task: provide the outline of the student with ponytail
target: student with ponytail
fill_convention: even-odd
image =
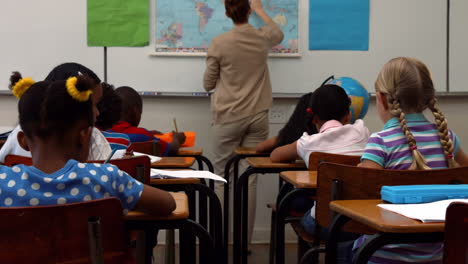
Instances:
[[[459,164],[468,165],[468,158],[460,147],[459,138],[448,128],[446,118],[438,106],[434,87],[429,70],[421,61],[413,58],[395,58],[386,64],[378,76],[375,85],[377,100],[377,107],[380,118],[385,124],[383,130],[372,134],[366,147],[360,166],[367,167],[391,169],[435,169],[455,167]],[[428,108],[435,117],[435,124],[428,121],[422,112]]]
[[[93,71],[83,65],[76,63],[64,63],[55,67],[48,75],[45,80],[50,82],[54,81],[65,80],[70,77],[83,76],[89,77],[93,84],[92,88],[93,92],[91,96],[93,105],[94,119],[100,114],[97,105],[101,99],[103,92],[102,93],[101,81]],[[90,160],[105,160],[111,153],[111,147],[102,133],[97,128],[93,128],[89,157]],[[28,157],[31,157],[31,153],[23,149],[19,144],[17,138],[17,133],[22,130],[19,125],[9,135],[6,142],[0,150],[0,162],[4,162],[7,155],[16,155]],[[17,85],[33,82],[31,78],[23,78],[19,72],[14,72],[10,78],[10,83],[9,87],[15,96],[19,98],[13,88]]]
[[[385,124],[383,130],[372,134],[361,159],[361,167],[408,170],[419,170],[452,168],[460,165],[464,166],[468,165],[468,158],[461,148],[459,140],[455,133],[448,128],[446,119],[437,104],[434,87],[429,69],[418,59],[401,57],[393,59],[384,66],[377,79],[375,85],[377,100],[377,106],[380,118]],[[442,263],[443,244],[439,243],[423,243],[419,244],[401,244],[385,246],[376,252],[371,258],[369,263],[393,263],[397,264],[410,263]],[[435,124],[428,121],[422,112],[427,109],[435,116]],[[363,244],[367,237],[362,235],[355,243],[353,250],[357,249]]]
[[[116,167],[108,164],[86,164],[88,157],[95,116],[92,97],[94,84],[92,80],[85,76],[70,77],[63,81],[33,83],[31,79],[22,79],[13,86],[13,93],[20,99],[18,104],[19,120],[22,131],[18,132],[18,141],[22,148],[32,153],[33,166],[18,165],[13,167],[0,166],[0,189],[0,206],[7,207],[53,205],[79,202],[108,197],[115,197],[120,200],[125,213],[129,210],[141,210],[156,214],[167,215],[175,209],[175,202],[170,194],[152,187],[144,185]]]

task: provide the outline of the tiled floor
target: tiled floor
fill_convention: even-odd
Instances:
[[[268,264],[269,254],[269,244],[255,244],[250,247],[252,254],[249,258],[249,263],[256,264]],[[297,244],[286,244],[286,254],[285,263],[289,264],[293,264],[297,263]],[[160,264],[164,264],[164,248],[165,248],[162,244],[161,246],[157,246],[154,252],[155,257],[155,261],[152,263]],[[178,263],[178,251],[176,246],[176,263]],[[229,260],[231,264],[232,261],[232,256],[230,252]],[[323,263],[322,259],[319,263]],[[232,248],[231,246],[230,251],[231,252]]]

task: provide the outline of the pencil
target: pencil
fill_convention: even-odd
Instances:
[[[178,133],[178,129],[177,125],[176,118],[173,119],[175,130],[175,132]]]

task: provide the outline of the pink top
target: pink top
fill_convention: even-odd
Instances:
[[[353,124],[344,125],[335,120],[330,120],[323,124],[318,134],[310,135],[306,133],[297,141],[297,153],[305,162],[308,167],[309,157],[312,152],[323,152],[339,154],[361,156],[364,150],[370,135],[369,131],[362,120],[358,120]]]

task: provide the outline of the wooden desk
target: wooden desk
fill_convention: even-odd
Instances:
[[[354,220],[364,224],[372,228],[381,232],[394,233],[413,233],[436,232],[444,232],[444,222],[432,223],[423,223],[420,221],[412,219],[378,207],[377,205],[384,202],[380,200],[338,200],[330,202],[330,209],[338,213],[346,216]]]
[[[178,150],[177,156],[184,157],[194,157],[198,164],[198,170],[204,170],[204,164],[206,164],[209,171],[213,173],[214,173],[214,168],[210,160],[206,157],[202,155],[203,153],[203,149],[201,148],[191,147],[193,148],[182,148]],[[213,185],[212,183],[213,187],[214,189],[214,183]]]
[[[330,209],[337,213],[329,228],[329,237],[326,247],[326,264],[336,263],[337,238],[342,227],[351,220],[364,224],[378,231],[378,233],[372,236],[361,246],[356,254],[354,263],[365,264],[374,253],[374,252],[383,246],[390,244],[407,243],[424,243],[439,242],[443,241],[444,223],[423,223],[383,209],[377,206],[382,200],[339,200],[330,202]]]
[[[234,152],[236,155],[253,156],[262,156],[269,155],[269,153],[264,153],[258,152],[254,149],[256,148],[242,147],[237,147]]]
[[[150,185],[155,185],[153,186],[162,185],[171,185],[178,184],[182,185],[187,184],[200,184],[200,179],[196,178],[174,178],[166,179],[152,178],[150,181]]]
[[[189,215],[188,199],[186,194],[182,193],[171,193],[176,203],[176,208],[171,215],[162,217],[163,216],[159,216],[148,214],[143,212],[131,211],[123,218],[127,221],[149,221],[170,220],[174,220],[187,219]]]
[[[152,168],[187,168],[191,167],[194,163],[195,162],[195,158],[191,157],[163,157],[161,160],[153,163],[151,165]]]
[[[180,156],[198,156],[203,154],[203,150],[202,148],[198,148],[192,147],[194,148],[180,148],[178,151],[177,155]]]
[[[295,188],[308,189],[315,189],[317,186],[317,171],[284,171],[280,173],[280,177],[290,184],[294,186]]]
[[[287,162],[289,163],[284,162],[280,163],[271,161],[270,157],[250,157],[246,159],[246,160],[251,167],[258,168],[266,168],[270,169],[274,168],[289,169],[287,168],[296,169],[302,169],[306,170],[307,168],[303,160],[299,160],[292,162]]]

